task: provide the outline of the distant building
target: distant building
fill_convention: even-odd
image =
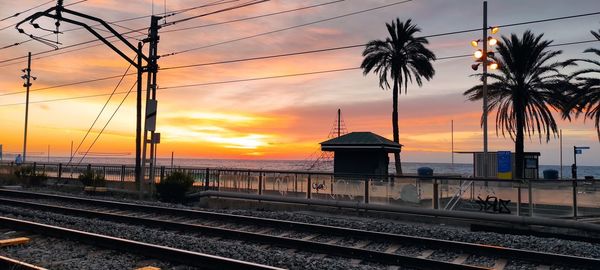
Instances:
[[[357,174],[380,175],[387,175],[389,160],[388,153],[400,153],[402,145],[387,139],[371,132],[353,132],[320,143],[322,151],[334,151],[334,173],[339,174]]]

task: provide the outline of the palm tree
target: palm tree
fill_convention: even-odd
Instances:
[[[583,69],[576,72],[571,75],[571,78],[574,78],[577,90],[573,92],[571,101],[564,116],[566,119],[571,111],[575,111],[575,115],[578,116],[585,110],[585,118],[589,118],[594,120],[597,131],[597,135],[600,141],[600,65],[600,61],[589,59],[578,59],[576,60],[594,65],[595,67]],[[586,53],[592,53],[599,57],[600,57],[600,49],[590,48],[583,51]],[[590,31],[594,37],[596,37],[600,42],[600,29],[598,32]],[[594,78],[593,74],[597,74]]]
[[[398,17],[394,22],[386,24],[389,35],[385,40],[373,40],[368,43],[362,54],[364,58],[361,67],[365,76],[372,71],[379,76],[379,86],[383,89],[390,89],[389,79],[393,80],[393,105],[392,120],[394,141],[399,143],[398,113],[398,98],[403,86],[406,95],[408,82],[412,83],[414,79],[419,86],[422,86],[422,79],[430,80],[434,76],[435,72],[431,62],[435,60],[435,54],[425,47],[428,42],[427,38],[419,37],[415,37],[415,34],[421,31],[410,19],[405,22],[400,21]],[[400,157],[399,153],[395,153],[395,157],[396,174],[402,174]]]
[[[547,143],[551,134],[557,135],[557,125],[550,108],[559,111],[565,107],[566,101],[565,91],[569,89],[568,78],[560,73],[558,69],[571,64],[567,62],[549,62],[563,52],[550,50],[549,47],[552,41],[542,40],[543,34],[537,36],[527,30],[521,38],[513,33],[510,38],[502,37],[503,42],[499,42],[498,47],[499,57],[493,57],[499,66],[499,73],[491,73],[487,75],[491,80],[488,86],[488,102],[487,112],[497,109],[496,122],[496,134],[500,128],[504,137],[508,133],[515,143],[515,164],[516,178],[523,178],[524,152],[524,138],[526,132],[529,137],[537,132],[541,143],[543,134]],[[472,101],[483,99],[483,85],[477,85],[463,93]],[[475,76],[482,77],[482,73]]]

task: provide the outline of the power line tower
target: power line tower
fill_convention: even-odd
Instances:
[[[162,17],[154,16],[151,17],[151,25],[149,31],[149,36],[141,42],[139,42],[137,47],[132,44],[123,36],[102,19],[68,9],[63,6],[63,0],[57,0],[57,5],[44,11],[32,14],[15,25],[17,31],[28,36],[33,39],[47,45],[57,48],[61,43],[58,42],[58,34],[62,34],[59,29],[61,20],[62,21],[83,27],[124,59],[130,64],[137,69],[136,122],[136,138],[135,179],[138,190],[142,192],[142,182],[144,178],[144,172],[142,158],[142,83],[143,73],[148,73],[148,85],[146,99],[146,107],[154,105],[153,116],[154,114],[154,122],[151,122],[151,134],[154,134],[156,111],[156,75],[158,68],[157,62],[158,58],[157,54],[158,32],[159,27],[158,22]],[[91,21],[96,22],[106,30],[117,38],[131,51],[135,52],[135,57],[130,57],[101,35],[96,31],[97,26],[92,26],[84,22],[65,17],[65,15],[69,15]],[[51,32],[57,34],[57,41],[46,39],[27,33],[21,26],[27,21],[33,28]],[[55,25],[57,30],[51,30],[42,27],[34,21],[42,17],[47,17],[56,20]],[[150,47],[148,56],[144,55],[142,49],[144,43],[149,43]],[[145,132],[143,146],[145,149],[147,143],[151,144],[150,148],[154,150],[153,141],[147,142],[147,132]],[[150,117],[146,113],[146,120]],[[153,101],[149,101],[151,96]]]
[[[333,161],[334,156],[333,152],[321,151],[319,147],[308,159],[304,169],[308,171],[324,171],[330,166]],[[339,137],[348,133],[348,131],[344,121],[342,118],[340,109],[337,110],[337,116],[327,137],[329,139]]]

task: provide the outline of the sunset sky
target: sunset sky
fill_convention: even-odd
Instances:
[[[385,23],[399,17],[402,21],[411,18],[422,30],[422,36],[482,27],[482,0],[417,0],[409,1],[375,0],[315,1],[274,0],[252,6],[194,19],[160,29],[159,55],[187,51],[182,53],[160,58],[157,97],[159,103],[157,129],[163,135],[158,156],[170,156],[172,150],[179,157],[243,159],[305,159],[328,137],[339,107],[348,131],[371,131],[391,139],[391,91],[380,89],[375,75],[364,76],[360,69],[309,75],[236,82],[230,81],[360,67],[363,47],[259,60],[176,69],[170,67],[223,61],[361,44],[386,37]],[[451,162],[451,121],[454,120],[454,142],[456,151],[482,151],[481,103],[467,101],[461,94],[477,82],[471,69],[472,56],[435,61],[436,76],[421,87],[409,85],[408,94],[399,97],[400,140],[403,145],[403,160],[410,162]],[[120,79],[112,79],[30,92],[28,152],[45,154],[49,144],[53,155],[69,156],[71,141],[77,146],[107,100]],[[47,87],[124,74],[128,67],[127,62],[102,43],[90,44],[35,56],[32,62],[33,90]],[[6,60],[52,49],[36,40],[0,50],[0,140],[5,152],[17,152],[22,150],[25,100],[21,69],[26,67],[26,58]],[[499,25],[600,11],[598,0],[489,0],[489,25]],[[593,40],[590,30],[600,30],[600,15],[503,28],[497,35],[521,34],[528,29],[558,43]],[[90,152],[134,154],[135,116],[135,91],[126,100]],[[577,159],[581,165],[597,165],[600,158],[600,146],[593,123],[580,118],[572,122],[559,121],[564,137],[564,164],[572,164],[572,145],[592,147]],[[152,14],[152,0],[89,0],[67,8],[99,17],[109,22]],[[481,31],[430,38],[429,48],[440,58],[473,53],[468,41],[482,36]],[[85,151],[115,110],[136,78],[127,75],[79,151]],[[559,164],[559,139],[539,142],[537,134],[525,142],[525,151],[541,151],[541,164]],[[46,2],[42,0],[0,1],[0,19]],[[490,115],[490,150],[514,150],[514,142],[495,133],[495,115]],[[242,4],[249,1],[225,1],[219,5],[192,10],[167,18],[168,22]],[[554,47],[564,51],[559,60],[587,57],[583,50],[590,47],[600,47],[600,42]],[[76,30],[59,35],[60,47],[94,39],[86,30]],[[399,4],[358,14],[236,41],[234,40],[394,3]],[[10,27],[0,31],[0,47],[29,40]],[[185,9],[214,1],[167,0],[166,11]],[[260,18],[216,25],[212,24],[310,6],[325,5]],[[128,28],[137,29],[149,26],[150,17],[118,23]],[[0,22],[0,29],[13,24],[29,15],[32,11]],[[39,26],[54,29],[54,21],[41,18]],[[48,33],[25,24],[26,32],[39,35]],[[164,12],[163,0],[155,0],[154,13]],[[471,156],[456,155],[456,161],[470,163]],[[77,27],[63,22],[60,31]],[[52,56],[47,56],[83,47],[89,48]],[[117,43],[130,57],[134,53]],[[47,4],[35,10],[47,9],[54,4]],[[130,33],[129,37],[140,37],[140,33]],[[68,99],[99,94],[95,97]],[[120,32],[130,31],[114,26]],[[66,5],[78,0],[65,0]]]

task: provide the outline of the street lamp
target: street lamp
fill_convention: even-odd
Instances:
[[[482,45],[482,49],[478,49],[473,53],[476,63],[472,64],[471,68],[476,71],[481,64],[482,68],[482,79],[483,85],[482,89],[483,95],[483,170],[483,177],[488,177],[487,168],[488,170],[488,146],[487,109],[488,105],[487,88],[487,74],[488,68],[495,71],[499,66],[494,57],[494,52],[488,50],[488,46],[492,47],[498,44],[498,39],[488,35],[488,29],[493,34],[499,33],[499,27],[496,26],[492,27],[488,27],[487,22],[487,1],[483,1],[483,34],[481,39],[471,41],[470,43],[473,47],[477,48],[480,42]]]

